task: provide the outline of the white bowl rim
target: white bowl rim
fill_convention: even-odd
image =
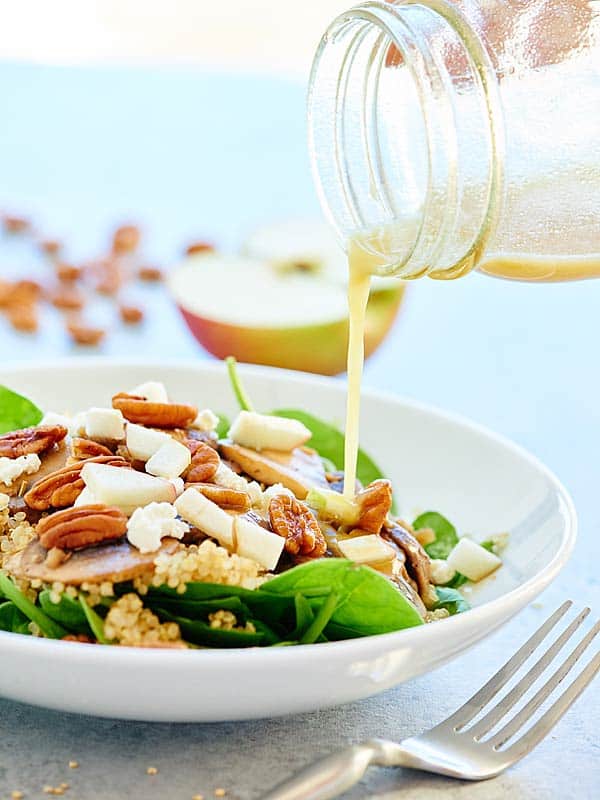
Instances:
[[[108,659],[107,665],[116,666],[123,662],[130,666],[146,664],[151,658],[165,666],[181,664],[183,659],[212,659],[222,659],[227,666],[238,658],[252,659],[252,667],[260,669],[265,664],[287,662],[290,658],[299,657],[310,652],[313,658],[334,658],[367,643],[387,649],[386,644],[417,647],[431,636],[437,625],[426,624],[393,632],[339,641],[290,647],[254,648],[230,648],[189,650],[149,649],[123,646],[99,648],[93,645],[34,637],[0,631],[0,642],[13,645],[26,655],[39,656],[42,648],[72,657],[80,663],[96,662],[99,651]],[[503,595],[470,610],[441,621],[446,632],[451,635],[451,626],[457,628],[467,622],[478,629],[488,623],[493,626],[503,619],[501,605],[513,602],[518,608],[528,602],[550,584],[565,565],[573,551],[577,534],[577,516],[572,498],[557,476],[534,455],[508,438],[459,414],[442,410],[432,405],[390,392],[364,388],[362,396],[396,403],[416,411],[434,415],[490,439],[527,462],[546,477],[563,504],[566,525],[560,546],[551,560],[544,568],[520,585]],[[40,361],[6,362],[0,366],[0,377],[4,371],[28,373],[37,369],[106,368],[136,367],[153,370],[186,368],[222,374],[225,368],[223,362],[177,359],[167,362],[155,359],[100,357],[89,356]],[[241,372],[258,377],[281,376],[292,382],[321,386],[342,383],[335,378],[273,367],[240,364]]]

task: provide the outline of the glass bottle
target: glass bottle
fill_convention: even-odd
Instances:
[[[353,237],[370,255],[374,273],[403,277],[457,278],[473,269],[508,278],[527,280],[567,280],[600,276],[600,0],[398,0],[392,3],[375,1],[361,4],[338,17],[325,33],[314,60],[309,91],[309,136],[313,169],[323,208],[345,246]]]

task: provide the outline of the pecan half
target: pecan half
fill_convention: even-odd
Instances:
[[[374,481],[365,489],[355,497],[360,507],[360,515],[356,527],[370,533],[378,534],[380,531],[387,516],[390,511],[392,503],[392,489],[390,481],[382,479]]]
[[[92,458],[99,456],[113,456],[112,452],[109,448],[90,439],[76,437],[71,440],[71,450],[73,458],[80,460]]]
[[[64,439],[68,432],[66,428],[60,425],[41,425],[11,432],[0,436],[0,457],[14,458],[33,453],[40,454],[46,451]]]
[[[128,421],[152,427],[165,428],[172,428],[187,427],[196,417],[199,410],[195,407],[187,404],[151,402],[142,397],[120,392],[112,398],[112,407],[121,411],[123,415]]]
[[[188,439],[185,443],[192,453],[191,463],[187,471],[184,476],[187,482],[195,482],[202,483],[211,480],[215,476],[220,464],[220,458],[216,450],[212,447],[204,442],[192,439]]]
[[[269,519],[274,532],[285,538],[285,550],[292,555],[303,555],[315,558],[323,556],[327,548],[325,539],[314,516],[307,507],[296,499],[288,495],[276,495],[269,504]]]
[[[49,474],[35,483],[24,496],[25,503],[31,508],[39,510],[46,510],[52,507],[61,508],[72,505],[83,490],[85,485],[80,473],[85,463],[91,462],[129,468],[130,464],[124,459],[112,454],[108,456],[99,456],[76,462]]]
[[[186,488],[194,488],[210,500],[226,510],[243,513],[248,511],[251,506],[251,500],[249,494],[240,490],[231,489],[213,484],[200,482],[198,483],[186,484]]]
[[[38,523],[37,530],[40,542],[46,549],[59,548],[63,550],[72,550],[86,547],[122,537],[127,531],[127,516],[118,508],[98,504],[76,507],[56,512],[44,518]]]

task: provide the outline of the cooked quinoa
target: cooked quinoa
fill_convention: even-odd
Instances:
[[[119,598],[111,607],[104,621],[104,631],[107,638],[125,646],[138,646],[168,642],[177,642],[181,641],[179,626],[173,622],[161,623],[157,616],[148,609],[144,608],[142,601],[136,593],[128,593]]]

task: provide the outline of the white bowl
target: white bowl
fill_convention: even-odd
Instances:
[[[409,520],[421,510],[439,510],[464,531],[480,536],[508,530],[511,537],[502,568],[470,593],[471,611],[440,622],[385,635],[334,643],[273,649],[164,651],[67,643],[0,632],[0,694],[14,699],[61,710],[111,717],[155,721],[218,721],[276,716],[336,705],[369,696],[440,666],[498,628],[540,593],[555,577],[572,552],[576,533],[576,516],[570,497],[554,475],[524,450],[483,428],[449,414],[388,395],[364,391],[361,442],[393,480],[401,511]],[[61,412],[110,403],[111,395],[153,378],[164,381],[173,397],[233,415],[236,409],[222,364],[208,363],[176,364],[81,360],[1,368],[0,381],[34,399],[44,408]],[[334,380],[262,368],[243,368],[244,379],[257,408],[301,407],[332,421],[343,419],[345,385]]]

